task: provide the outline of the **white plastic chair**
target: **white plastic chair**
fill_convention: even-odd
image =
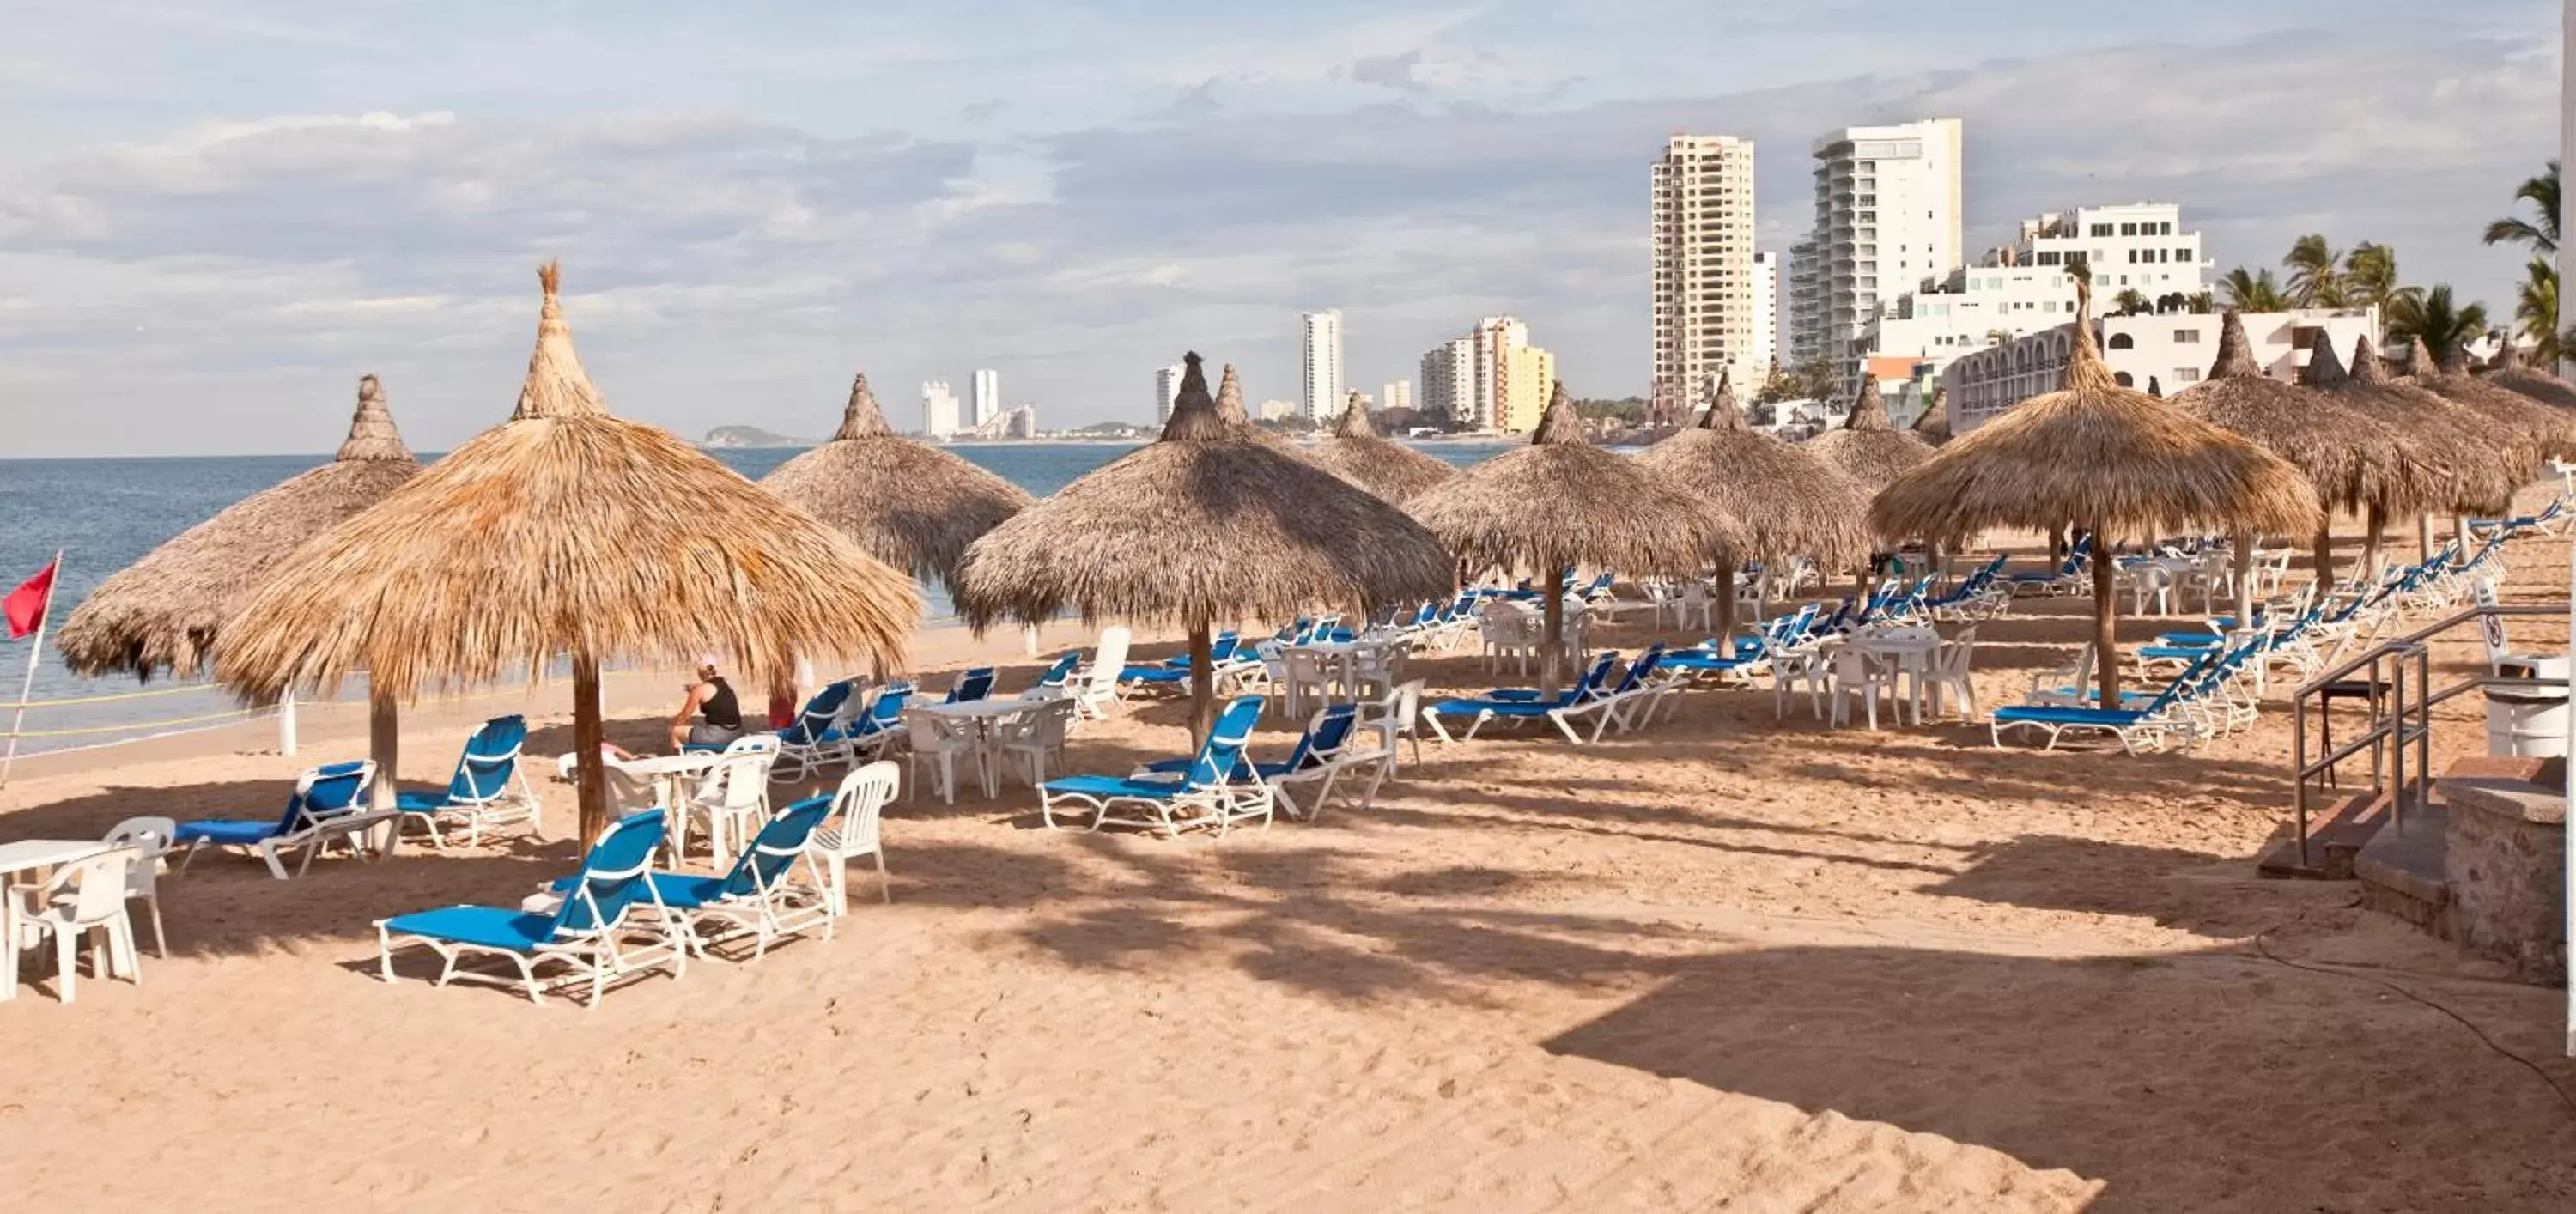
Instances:
[[[778,742],[774,735],[753,735],[735,739],[728,746],[689,798],[688,815],[706,823],[711,855],[719,869],[729,863],[732,856],[771,815],[768,793],[770,771],[778,756]],[[681,855],[684,835],[675,831],[670,842],[674,857]]]
[[[1388,759],[1388,774],[1393,775],[1398,769],[1397,755],[1399,741],[1410,741],[1414,760],[1419,763],[1421,752],[1418,730],[1421,714],[1421,702],[1427,681],[1416,678],[1399,684],[1374,701],[1362,704],[1356,727],[1375,728],[1381,732]]]
[[[1045,782],[1050,762],[1062,762],[1068,731],[1076,709],[1071,698],[1057,698],[997,722],[993,746],[994,766],[1025,771],[1031,788]]]
[[[1892,699],[1895,693],[1895,677],[1889,665],[1876,655],[1864,650],[1846,646],[1834,650],[1830,656],[1833,700],[1829,724],[1837,728],[1849,724],[1849,708],[1853,698],[1865,701],[1868,728],[1878,730],[1878,709],[1882,691]]]
[[[832,812],[815,836],[813,845],[830,883],[827,905],[835,918],[847,913],[848,861],[861,856],[873,857],[880,879],[881,902],[890,903],[890,884],[882,848],[881,819],[883,809],[899,794],[900,771],[893,761],[878,761],[858,768],[846,776],[835,793]]]
[[[1394,640],[1377,646],[1363,648],[1355,656],[1353,685],[1348,690],[1355,701],[1380,698],[1405,681],[1410,664],[1412,645],[1408,640]]]
[[[20,891],[25,900],[14,909],[18,930],[0,934],[0,975],[9,985],[0,988],[0,999],[13,992],[17,974],[16,947],[22,934],[29,942],[49,936],[56,958],[60,1002],[74,1002],[77,956],[94,931],[105,938],[91,947],[93,976],[103,979],[120,974],[140,985],[140,969],[128,907],[129,874],[139,857],[135,848],[119,846],[64,864],[42,885]]]
[[[1282,675],[1281,682],[1283,711],[1290,720],[1299,720],[1328,699],[1332,675],[1324,654],[1312,650],[1291,648],[1281,654]]]
[[[1506,600],[1486,603],[1478,612],[1479,630],[1489,671],[1498,669],[1502,660],[1507,657],[1515,660],[1520,674],[1525,674],[1537,643],[1538,625],[1526,609]]]
[[[1974,626],[1960,631],[1954,638],[1941,644],[1929,658],[1927,677],[1931,711],[1935,718],[1939,717],[1945,692],[1956,698],[1961,721],[1972,723],[1978,719],[1978,709],[1970,673],[1977,631]]]
[[[128,899],[141,899],[148,905],[155,937],[156,955],[166,959],[167,953],[162,917],[157,898],[157,880],[164,858],[170,851],[177,827],[173,818],[144,816],[124,820],[110,829],[104,837],[105,844],[134,848],[137,859],[128,872]]]
[[[1096,719],[1105,719],[1111,706],[1117,702],[1119,694],[1118,676],[1123,672],[1131,643],[1131,630],[1123,626],[1113,626],[1102,631],[1084,675],[1075,682],[1077,710],[1080,715]]]
[[[1670,602],[1676,629],[1685,629],[1692,618],[1696,617],[1703,632],[1713,627],[1714,599],[1705,583],[1695,579],[1684,584],[1678,597]]]
[[[1770,662],[1775,698],[1775,720],[1784,717],[1789,698],[1795,691],[1804,690],[1809,698],[1813,715],[1821,722],[1825,717],[1823,696],[1830,689],[1829,672],[1824,648],[1818,643],[1811,641],[1800,645],[1773,649]]]
[[[2147,615],[2147,605],[2151,599],[2155,605],[2154,616],[2169,615],[2172,592],[2172,575],[2167,568],[2159,564],[2142,564],[2129,571],[2129,581],[2132,594],[2132,615]]]
[[[937,787],[944,803],[954,805],[956,790],[956,764],[961,757],[974,764],[981,782],[989,788],[990,781],[983,763],[981,748],[969,722],[922,710],[907,710],[904,714],[908,738],[907,765],[916,796],[920,787],[920,769],[926,763],[932,765],[937,772]]]

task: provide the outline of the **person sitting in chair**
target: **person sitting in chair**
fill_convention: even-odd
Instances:
[[[670,724],[670,738],[675,752],[685,745],[722,747],[743,735],[743,722],[736,694],[718,673],[714,657],[702,657],[695,682],[686,685],[683,704]],[[692,716],[701,718],[693,723]]]

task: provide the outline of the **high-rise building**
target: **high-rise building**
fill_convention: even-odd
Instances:
[[[1529,344],[1528,326],[1516,317],[1506,315],[1481,318],[1470,335],[1473,342],[1473,364],[1469,398],[1474,426],[1484,429],[1501,429],[1509,411],[1510,353]]]
[[[1271,399],[1261,402],[1255,414],[1260,421],[1286,421],[1299,415],[1300,407],[1298,402],[1282,399]]]
[[[1302,405],[1303,414],[1310,421],[1319,422],[1337,416],[1342,408],[1344,392],[1342,314],[1338,308],[1302,313],[1304,390]]]
[[[1425,353],[1420,360],[1420,412],[1452,420],[1463,425],[1473,425],[1473,397],[1475,338],[1468,336],[1449,340]]]
[[[998,371],[990,369],[978,369],[973,373],[970,390],[972,426],[980,428],[994,421],[1002,409],[998,388]]]
[[[1510,351],[1505,362],[1506,374],[1500,402],[1501,414],[1496,428],[1515,434],[1534,431],[1550,400],[1556,375],[1555,359],[1550,351],[1531,345],[1522,345]]]
[[[1791,368],[1803,368],[1825,356],[1824,324],[1822,315],[1823,285],[1815,235],[1811,231],[1790,248],[1787,259],[1787,273],[1784,365]]]
[[[1001,428],[1003,437],[1019,439],[1035,439],[1037,432],[1037,420],[1035,404],[1024,404],[1008,411],[1001,417]]]
[[[1383,408],[1387,410],[1410,410],[1414,408],[1413,384],[1410,380],[1388,381],[1383,387]]]
[[[1780,288],[1781,255],[1773,252],[1756,252],[1752,262],[1753,331],[1750,361],[1754,369],[1754,379],[1738,378],[1739,389],[1757,386],[1765,380],[1780,354],[1781,329]]]
[[[1842,128],[1820,137],[1813,145],[1816,270],[1822,351],[1842,375],[1846,395],[1855,390],[1864,355],[1854,344],[1882,304],[1964,265],[1961,179],[1962,123],[1955,119],[1930,119],[1897,125]]]
[[[1187,368],[1184,364],[1174,364],[1155,371],[1155,421],[1158,426],[1168,421]]]
[[[923,433],[931,438],[944,439],[954,436],[961,429],[960,404],[947,381],[933,380],[922,384],[924,419]]]
[[[1674,133],[1651,171],[1654,381],[1693,393],[1722,370],[1731,369],[1739,383],[1748,382],[1768,365],[1755,359],[1755,146],[1752,140],[1725,136]]]

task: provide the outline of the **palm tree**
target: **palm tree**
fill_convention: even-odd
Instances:
[[[2488,327],[2486,311],[2481,303],[2456,304],[2450,284],[2437,284],[2425,293],[2397,295],[2390,300],[2385,313],[2385,330],[2391,342],[2419,338],[2436,354],[2465,347],[2485,333]]]
[[[2554,366],[2559,359],[2561,347],[2558,324],[2558,277],[2551,262],[2536,255],[2526,265],[2526,280],[2517,287],[2516,317],[2520,334],[2532,340],[2532,354],[2541,366]]]
[[[2288,271],[2287,294],[2297,306],[2305,308],[2328,308],[2345,306],[2345,285],[2338,267],[2345,257],[2331,248],[2322,233],[2299,236],[2281,264]]]
[[[2122,290],[2114,299],[2116,315],[2131,316],[2149,310],[2149,304],[2141,292],[2132,288]]]
[[[2340,287],[2346,306],[2390,305],[2397,297],[2408,294],[2420,294],[2420,288],[2398,286],[2396,256],[2392,246],[2363,241],[2346,255]]]
[[[2229,271],[2221,283],[2229,306],[2242,312],[2257,313],[2287,311],[2292,305],[2268,268],[2257,272],[2238,267]]]
[[[2514,243],[2529,245],[2540,260],[2546,261],[2555,255],[2560,237],[2561,166],[2558,160],[2549,161],[2544,175],[2526,179],[2515,191],[2514,200],[2530,202],[2537,213],[2536,223],[2516,216],[2494,220],[2484,229],[2483,240],[2485,244]]]

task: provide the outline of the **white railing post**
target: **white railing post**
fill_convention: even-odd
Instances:
[[[298,753],[298,729],[297,704],[294,694],[290,691],[281,696],[277,712],[278,748],[281,755],[291,757]]]

